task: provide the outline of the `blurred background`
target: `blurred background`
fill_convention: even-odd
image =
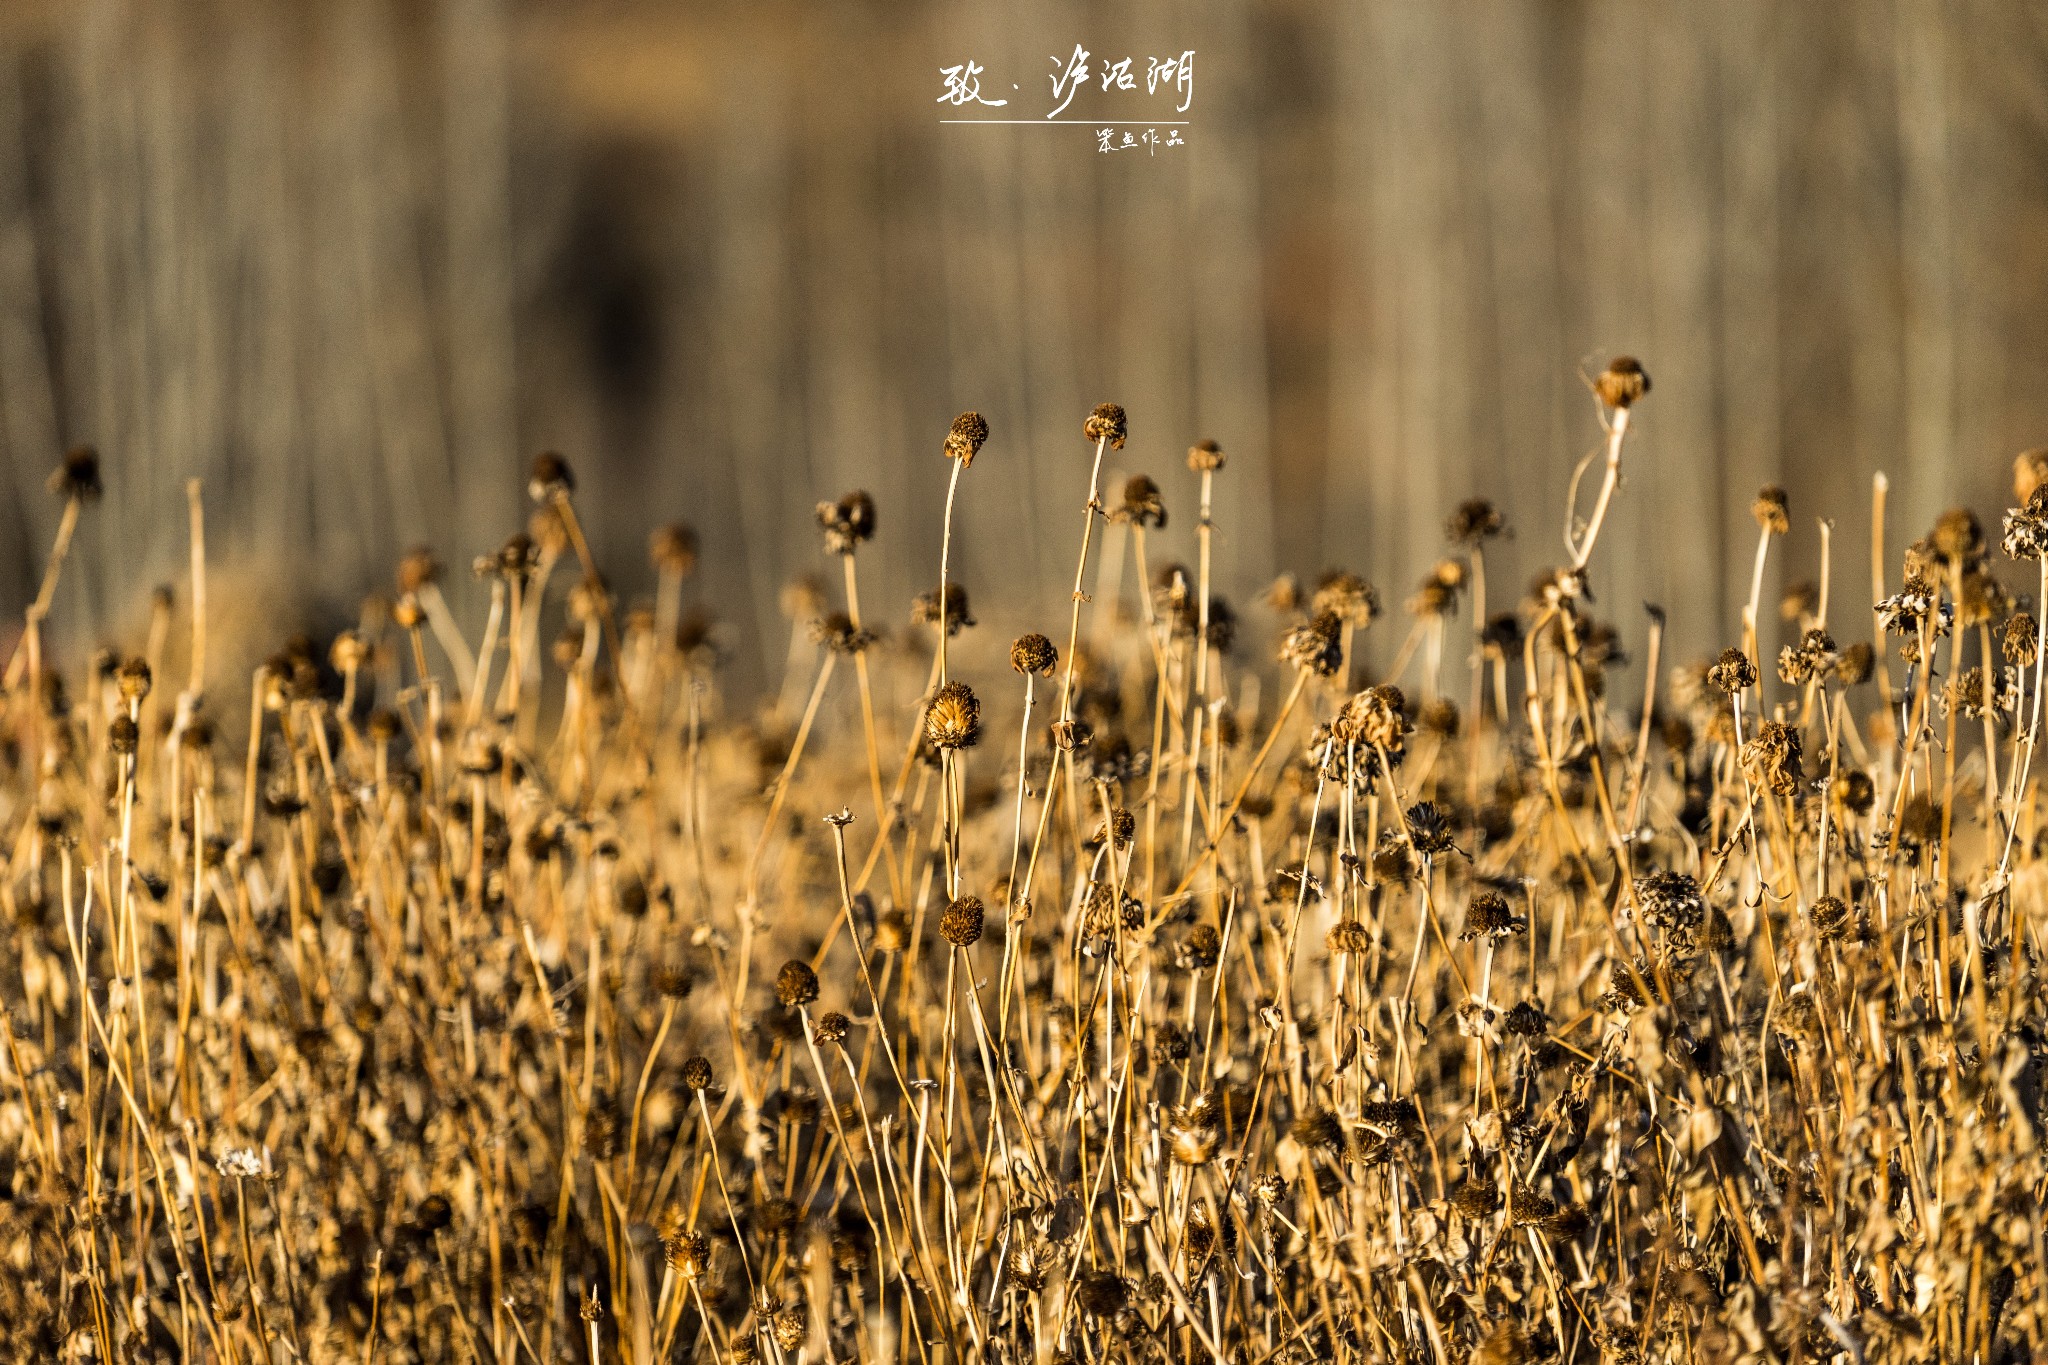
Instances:
[[[17,605],[31,597],[61,507],[42,482],[68,443],[101,448],[107,495],[86,517],[53,625],[78,647],[134,631],[149,587],[182,580],[185,478],[203,477],[219,610],[250,622],[252,652],[286,629],[340,623],[414,543],[436,547],[463,597],[469,561],[523,522],[525,464],[544,446],[569,455],[598,554],[625,597],[648,590],[647,531],[682,519],[702,537],[698,592],[732,624],[737,677],[773,682],[786,645],[778,589],[795,572],[823,569],[812,504],[862,486],[880,501],[882,536],[864,562],[874,615],[896,621],[935,574],[946,424],[963,407],[986,412],[995,434],[963,486],[958,575],[976,595],[1063,614],[1089,460],[1080,422],[1099,400],[1127,405],[1132,435],[1114,473],[1153,473],[1174,516],[1153,559],[1193,555],[1192,441],[1220,440],[1218,581],[1242,602],[1279,571],[1359,570],[1397,607],[1439,552],[1445,514],[1476,492],[1499,501],[1515,531],[1496,571],[1512,589],[1560,556],[1566,481],[1600,431],[1583,378],[1616,352],[1639,354],[1652,376],[1593,587],[1636,648],[1646,599],[1664,606],[1683,652],[1732,642],[1756,536],[1748,506],[1766,480],[1789,488],[1794,526],[1771,580],[1817,577],[1816,516],[1834,517],[1837,602],[1866,605],[1872,473],[1890,474],[1892,552],[1958,500],[1996,520],[2015,452],[2048,439],[2048,6],[2023,0],[1333,2],[700,4],[346,0],[277,4],[11,0],[0,16],[0,452],[12,497],[0,522],[0,574]],[[1101,154],[1093,126],[942,126],[943,67],[976,61],[986,93],[1032,121],[1053,106],[1050,76],[1078,42],[1093,58],[1074,117],[1170,118],[1171,97],[1097,89],[1103,59],[1197,54],[1183,147]]]

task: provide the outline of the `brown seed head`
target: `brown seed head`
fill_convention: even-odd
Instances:
[[[397,583],[401,595],[415,594],[439,580],[442,574],[442,566],[429,547],[420,546],[409,551],[401,558],[397,571]]]
[[[528,489],[530,497],[537,503],[546,502],[558,496],[566,496],[574,491],[575,483],[573,472],[565,458],[557,452],[545,451],[535,457],[531,465]]]
[[[1599,400],[1609,408],[1627,409],[1651,390],[1651,380],[1639,362],[1631,356],[1614,357],[1595,380],[1594,387]]]
[[[1760,488],[1752,505],[1752,514],[1761,529],[1770,534],[1782,536],[1788,534],[1790,529],[1788,496],[1781,486],[1773,484]]]
[[[787,1008],[796,1008],[809,1005],[817,999],[819,994],[819,982],[814,970],[806,963],[798,959],[790,959],[781,968],[776,979],[775,988],[778,1001]]]
[[[1127,424],[1125,411],[1119,404],[1105,403],[1097,406],[1084,423],[1084,435],[1089,442],[1099,444],[1105,442],[1112,447],[1121,449],[1124,445],[1127,435]]]
[[[681,1068],[680,1075],[684,1087],[694,1092],[701,1092],[709,1088],[713,1081],[713,1069],[708,1059],[701,1055],[694,1055],[685,1060]]]
[[[147,696],[152,687],[152,675],[147,661],[139,656],[131,656],[122,663],[116,673],[116,685],[122,699],[131,702],[139,701]]]
[[[1139,473],[1127,480],[1124,486],[1122,507],[1112,515],[1119,520],[1141,527],[1163,528],[1168,520],[1162,494],[1156,482],[1148,476]]]
[[[1225,455],[1219,444],[1212,439],[1205,439],[1188,449],[1187,466],[1193,473],[1218,472],[1225,464]]]
[[[850,1021],[846,1015],[837,1011],[829,1011],[820,1015],[813,1023],[812,1035],[814,1040],[821,1044],[838,1044],[844,1041],[850,1029]]]
[[[649,540],[650,563],[659,571],[687,578],[694,570],[698,555],[698,540],[695,531],[686,525],[676,523],[661,528],[652,533]]]
[[[1051,676],[1057,664],[1057,652],[1050,639],[1043,634],[1031,633],[1019,637],[1013,644],[1010,654],[1010,662],[1013,670],[1026,675]]]
[[[78,445],[66,452],[60,465],[51,475],[48,481],[49,490],[66,498],[83,502],[97,501],[103,494],[98,453],[91,445]]]
[[[946,906],[939,919],[939,933],[953,947],[964,949],[971,947],[982,937],[986,910],[980,898],[969,895],[954,900]]]
[[[970,410],[959,415],[952,423],[945,441],[944,452],[947,458],[961,460],[963,467],[969,466],[989,435],[989,426],[981,414]]]
[[[953,681],[940,688],[925,714],[924,729],[927,742],[935,749],[954,750],[973,746],[979,739],[979,703],[971,689],[964,683]]]

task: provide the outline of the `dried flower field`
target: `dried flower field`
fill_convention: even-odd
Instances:
[[[189,490],[190,569],[131,638],[68,674],[51,669],[44,631],[73,533],[100,493],[97,457],[75,450],[51,480],[65,516],[4,680],[5,951],[0,953],[0,1327],[9,1360],[935,1362],[2024,1361],[2048,1347],[2042,1160],[2043,626],[2000,580],[2048,597],[2048,454],[2021,455],[2002,523],[1951,511],[1920,539],[1886,527],[1882,478],[1868,510],[1878,551],[1867,566],[1833,561],[1825,523],[1772,487],[1757,494],[1754,588],[1717,661],[1663,658],[1662,619],[1602,599],[1602,527],[1626,488],[1631,420],[1655,421],[1648,374],[1618,358],[1592,381],[1593,452],[1544,505],[1467,501],[1401,612],[1354,572],[1273,585],[1274,643],[1211,590],[1212,531],[1231,516],[1227,452],[1202,441],[1181,468],[1104,487],[1127,415],[1104,403],[1042,472],[1071,486],[1077,545],[1071,596],[999,608],[1038,625],[1008,645],[985,639],[953,570],[955,506],[977,496],[975,463],[1028,458],[971,412],[930,441],[943,523],[896,528],[865,492],[817,505],[826,576],[800,591],[783,695],[757,707],[726,691],[688,527],[653,534],[654,600],[616,602],[585,537],[569,461],[533,462],[530,524],[475,561],[489,615],[458,620],[423,549],[350,632],[288,642],[249,680],[208,671],[204,491]],[[1543,543],[1564,525],[1560,562],[1521,593],[1486,577],[1488,547],[1510,526]],[[860,598],[863,561],[915,561],[931,587],[909,613]],[[1820,583],[1760,602],[1775,545],[1819,541]],[[1354,657],[1366,630],[1404,641],[1383,678]],[[1643,692],[1614,689],[1623,638],[1643,665]]]

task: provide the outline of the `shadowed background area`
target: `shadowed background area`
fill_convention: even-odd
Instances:
[[[1160,554],[1192,554],[1190,442],[1220,440],[1218,582],[1241,601],[1279,570],[1359,569],[1396,605],[1437,554],[1444,515],[1474,492],[1494,496],[1516,530],[1496,570],[1511,587],[1560,557],[1565,484],[1600,432],[1580,372],[1627,350],[1653,374],[1593,587],[1634,648],[1644,599],[1665,606],[1684,652],[1729,643],[1748,584],[1756,487],[1785,483],[1795,526],[1771,579],[1817,576],[1816,515],[1834,516],[1838,602],[1866,602],[1871,474],[1891,475],[1893,551],[1956,500],[1996,518],[2015,451],[2048,440],[2048,11],[2033,3],[1671,4],[1503,0],[1315,6],[1290,0],[1084,5],[509,3],[493,0],[266,5],[91,3],[14,7],[0,26],[0,448],[12,497],[0,537],[9,600],[30,597],[60,509],[41,484],[64,444],[101,448],[108,494],[86,517],[52,624],[75,647],[133,629],[149,586],[179,580],[186,553],[183,480],[203,477],[224,635],[238,612],[260,650],[283,628],[337,623],[419,542],[459,568],[521,524],[525,460],[544,446],[570,455],[598,557],[627,598],[650,588],[646,532],[679,519],[701,534],[698,593],[733,625],[738,676],[772,681],[783,650],[778,588],[791,573],[824,568],[810,506],[861,485],[880,501],[882,537],[863,567],[885,620],[936,573],[945,425],[963,407],[985,411],[996,433],[963,487],[956,575],[978,594],[1063,606],[1088,470],[1080,420],[1098,400],[1123,402],[1134,433],[1116,472],[1158,476],[1174,517]],[[1094,59],[1197,53],[1186,147],[1101,155],[1091,127],[941,127],[941,68],[972,58],[1026,119],[1051,109],[1051,59],[1081,43]],[[1089,90],[1070,113],[1173,117],[1141,93]],[[1400,626],[1367,642],[1383,664]]]

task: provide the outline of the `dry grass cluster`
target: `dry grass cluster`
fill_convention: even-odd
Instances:
[[[5,1030],[0,1069],[0,1322],[13,1360],[829,1362],[2027,1360],[2048,1343],[2042,1256],[2043,821],[2035,759],[2044,637],[1992,571],[2048,580],[2048,457],[2025,455],[1999,546],[1966,511],[1946,514],[1888,583],[1880,479],[1870,618],[1833,570],[1783,602],[1784,647],[1766,652],[1757,600],[1773,541],[1796,532],[1782,492],[1759,494],[1755,591],[1718,661],[1669,670],[1654,614],[1643,630],[1644,693],[1614,696],[1619,633],[1590,614],[1599,543],[1647,376],[1618,359],[1593,384],[1605,435],[1566,499],[1566,558],[1511,611],[1487,595],[1486,550],[1506,519],[1484,501],[1460,507],[1384,679],[1359,676],[1380,599],[1356,574],[1276,587],[1278,662],[1211,591],[1208,554],[1223,451],[1205,441],[1169,481],[1100,486],[1126,417],[1112,404],[1088,415],[1073,478],[1091,467],[1073,595],[1004,653],[974,638],[967,594],[948,578],[952,510],[990,433],[970,412],[946,433],[947,522],[890,548],[938,558],[908,633],[863,616],[857,566],[876,546],[877,508],[856,492],[816,513],[842,585],[796,593],[791,686],[755,717],[728,713],[682,527],[654,536],[655,600],[620,612],[582,540],[567,463],[534,463],[532,525],[476,564],[492,604],[473,641],[440,594],[431,554],[406,559],[395,596],[331,643],[294,642],[256,673],[248,700],[206,672],[204,517],[193,489],[191,581],[159,599],[149,634],[68,681],[46,669],[42,632],[72,528],[98,486],[89,451],[58,471],[64,526],[5,683]],[[1194,567],[1159,562],[1170,503],[1180,550]]]

